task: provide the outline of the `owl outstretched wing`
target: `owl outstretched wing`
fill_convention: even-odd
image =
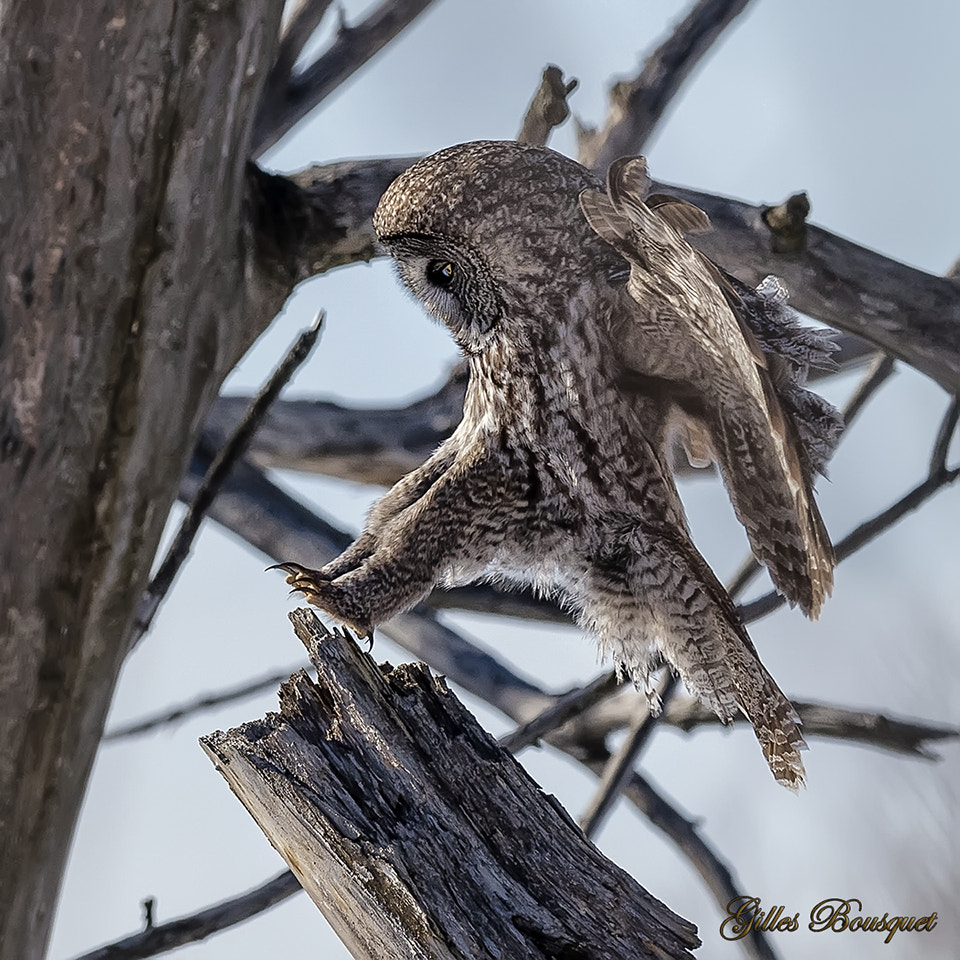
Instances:
[[[587,189],[580,196],[581,209],[593,230],[620,253],[629,265],[629,276],[613,318],[611,331],[623,362],[624,388],[667,396],[687,427],[688,449],[695,459],[716,459],[737,515],[746,530],[755,555],[767,566],[776,587],[811,618],[816,618],[833,585],[834,552],[813,495],[814,473],[821,471],[842,429],[838,413],[802,385],[807,366],[829,362],[829,344],[819,332],[802,327],[785,305],[785,291],[773,277],[754,290],[729,276],[685,241],[684,234],[710,228],[706,214],[690,203],[662,195],[645,196],[649,185],[644,158],[625,158],[611,165],[607,193]]]

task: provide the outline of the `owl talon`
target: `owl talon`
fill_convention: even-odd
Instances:
[[[268,567],[267,570],[280,569],[287,574],[286,581],[292,588],[291,593],[301,593],[310,602],[322,607],[325,605],[320,601],[323,594],[322,585],[331,583],[319,571],[306,568],[299,564],[291,562],[285,562]]]
[[[270,566],[267,570],[280,569],[287,574],[286,581],[292,588],[290,594],[300,594],[309,602],[347,626],[356,634],[359,639],[367,641],[371,650],[373,645],[373,627],[363,618],[346,616],[342,610],[344,598],[331,578],[326,576],[320,571],[304,567],[294,562],[284,562]]]

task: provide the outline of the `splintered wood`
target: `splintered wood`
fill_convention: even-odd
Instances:
[[[329,633],[309,610],[300,609],[289,615],[319,675],[316,682],[301,671],[280,687],[280,713],[201,739],[205,750],[355,958],[604,958],[688,958],[699,943],[693,925],[677,916],[595,848],[554,798],[544,794],[519,764],[485,732],[440,679],[421,664],[379,667],[345,633]]]

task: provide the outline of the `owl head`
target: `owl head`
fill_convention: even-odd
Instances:
[[[611,250],[589,229],[577,204],[582,189],[600,184],[583,166],[553,151],[509,141],[477,141],[452,147],[419,161],[397,178],[382,197],[372,220],[380,242],[395,259],[403,283],[434,317],[446,325],[466,354],[478,353],[510,324],[518,327],[543,315],[544,300],[566,296],[564,285],[590,273],[593,260],[611,258]]]

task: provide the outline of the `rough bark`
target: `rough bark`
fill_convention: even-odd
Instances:
[[[467,957],[689,958],[698,941],[693,926],[673,914],[591,845],[556,801],[544,794],[518,763],[489,737],[447,688],[422,665],[404,665],[386,674],[345,635],[327,633],[310,611],[299,610],[290,615],[319,675],[314,683],[302,671],[281,688],[281,713],[201,740],[208,754],[356,958]]]
[[[43,955],[71,833],[126,645],[129,626],[166,518],[201,423],[223,377],[281,304],[286,291],[256,274],[244,226],[247,180],[245,161],[260,80],[270,66],[282,5],[260,2],[211,3],[158,0],[150,4],[15,0],[0,6],[0,429],[0,478],[4,516],[0,532],[0,934],[0,957],[35,960]]]

